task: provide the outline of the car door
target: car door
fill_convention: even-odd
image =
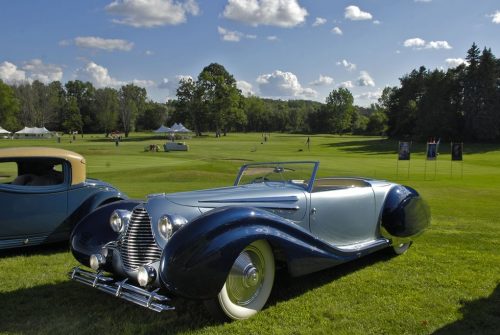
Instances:
[[[311,193],[310,229],[313,234],[319,238],[333,245],[344,246],[374,240],[376,235],[375,200],[373,191],[371,187],[349,187],[315,192]]]
[[[2,206],[0,213],[0,248],[5,247],[12,247],[42,243],[63,223],[67,215],[67,193],[69,182],[69,175],[67,163],[63,163],[64,182],[56,185],[40,186],[16,185],[12,183],[0,183],[0,202]]]

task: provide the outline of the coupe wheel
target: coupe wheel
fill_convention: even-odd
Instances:
[[[393,250],[396,255],[400,255],[405,253],[409,248],[410,247],[412,242],[408,242],[404,243],[397,243],[392,246]]]
[[[239,254],[234,263],[223,287],[216,298],[207,302],[207,306],[212,313],[218,318],[235,320],[246,319],[254,315],[263,308],[271,292],[274,280],[275,270],[274,256],[268,243],[262,239],[249,245]]]

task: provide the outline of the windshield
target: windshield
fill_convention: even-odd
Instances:
[[[307,190],[309,190],[313,180],[319,164],[318,162],[273,162],[271,163],[258,163],[245,165],[241,168],[238,176],[235,182],[235,186],[256,183],[289,183],[300,186]]]

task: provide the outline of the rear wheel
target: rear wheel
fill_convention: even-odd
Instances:
[[[409,248],[411,246],[412,242],[406,242],[404,243],[396,243],[392,245],[393,250],[396,255],[400,255],[406,253],[406,252]]]
[[[211,313],[217,318],[227,320],[235,320],[246,319],[252,316],[262,309],[267,301],[271,292],[274,280],[275,270],[274,256],[272,250],[267,242],[263,240],[259,240],[254,242],[243,249],[236,259],[232,267],[224,285],[216,298],[209,300],[206,304]]]

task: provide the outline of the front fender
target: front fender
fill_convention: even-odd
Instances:
[[[215,297],[221,289],[232,266],[239,253],[248,245],[257,240],[266,240],[272,247],[275,257],[280,256],[287,264],[292,275],[300,275],[320,270],[359,257],[359,253],[346,252],[339,250],[316,238],[302,228],[281,217],[260,209],[243,207],[222,207],[206,213],[188,224],[175,233],[167,244],[162,254],[160,265],[160,278],[162,285],[175,294],[192,299],[207,299]]]
[[[86,216],[79,222],[75,226],[71,234],[70,241],[70,248],[75,258],[84,265],[89,266],[89,261],[90,255],[100,252],[102,247],[109,242],[117,240],[119,234],[112,230],[109,223],[109,219],[113,211],[117,209],[122,209],[131,211],[142,201],[132,200],[123,200],[114,202],[100,207]]]

